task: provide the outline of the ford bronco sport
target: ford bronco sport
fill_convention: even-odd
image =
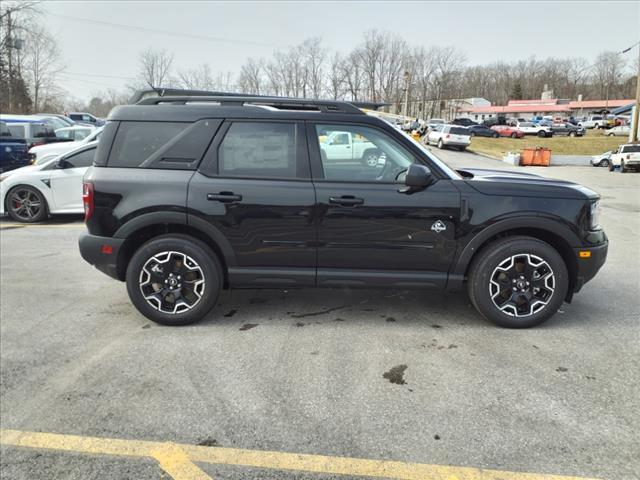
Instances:
[[[146,98],[136,104],[114,108],[97,147],[94,166],[88,170],[82,187],[87,230],[78,241],[83,258],[111,277],[125,282],[131,301],[143,315],[161,324],[184,325],[201,319],[211,311],[224,288],[353,287],[467,289],[471,301],[484,317],[504,327],[531,327],[548,319],[595,275],[606,259],[608,240],[598,223],[598,194],[580,185],[524,173],[474,169],[454,171],[414,140],[349,103],[261,97],[223,96],[199,97],[175,96]],[[367,159],[333,159],[322,142],[335,132],[346,133],[367,144]]]

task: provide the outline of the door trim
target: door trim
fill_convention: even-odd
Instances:
[[[447,278],[447,272],[426,272],[404,271],[387,271],[319,268],[317,274],[317,287],[324,287],[378,288],[392,288],[421,289],[432,288],[445,289]]]

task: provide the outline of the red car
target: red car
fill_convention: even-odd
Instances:
[[[496,125],[491,127],[491,129],[497,132],[501,137],[522,138],[524,137],[524,133],[516,128],[511,126],[503,125]]]

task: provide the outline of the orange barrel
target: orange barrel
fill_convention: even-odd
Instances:
[[[529,166],[533,165],[533,162],[536,149],[532,148],[526,148],[521,151],[521,155],[520,164],[522,166]]]
[[[532,165],[537,166],[549,166],[550,163],[551,151],[550,149],[542,147],[536,148],[534,153]]]

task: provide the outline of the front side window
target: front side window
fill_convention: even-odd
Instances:
[[[69,168],[75,168],[88,167],[92,165],[95,154],[95,147],[90,149],[68,157],[65,160]]]
[[[56,132],[56,136],[59,138],[70,139],[68,138],[73,138],[73,132],[69,130],[64,130]]]
[[[415,160],[414,156],[404,147],[389,135],[374,128],[357,125],[315,125],[325,179],[335,181],[374,182],[390,183],[402,181],[401,176]],[[322,141],[323,135],[330,139],[335,132],[340,132],[340,135],[346,135],[349,140],[348,147]]]
[[[297,126],[292,123],[243,122],[236,122],[231,125],[218,149],[218,172],[219,176],[238,177],[299,178],[308,177],[308,164],[305,171],[305,166],[303,162],[298,162],[297,153]]]

